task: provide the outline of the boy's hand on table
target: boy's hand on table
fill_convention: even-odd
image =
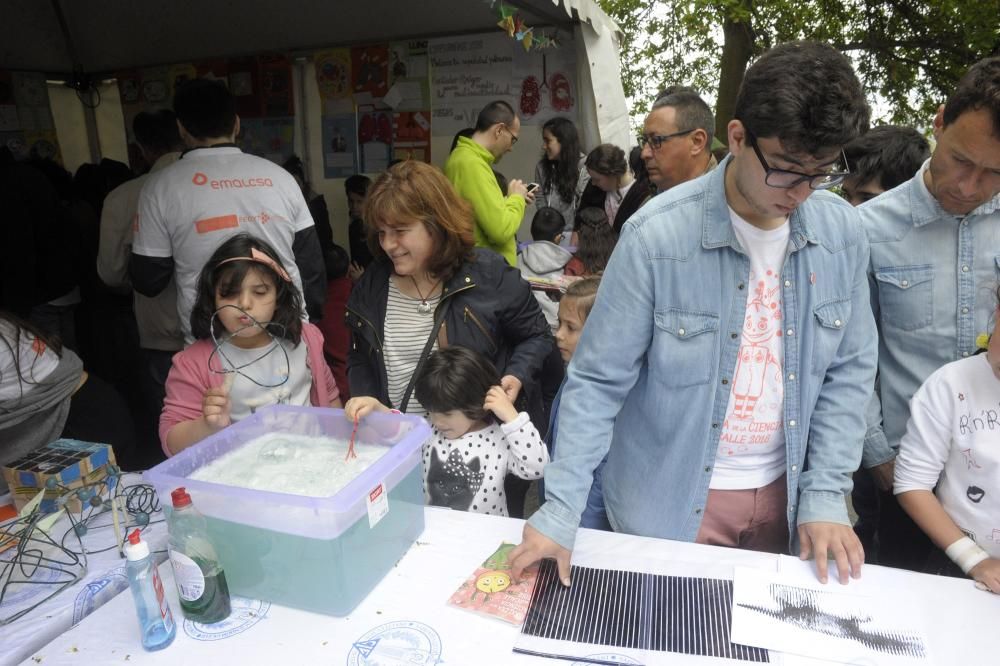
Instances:
[[[840,584],[848,584],[849,577],[860,578],[862,565],[864,561],[864,551],[860,541],[850,526],[828,522],[811,522],[798,525],[798,531],[800,542],[800,559],[804,560],[815,557],[818,579],[825,584],[828,580],[828,554],[832,556],[837,565]]]

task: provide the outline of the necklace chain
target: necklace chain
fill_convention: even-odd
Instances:
[[[420,298],[420,303],[417,307],[418,311],[423,314],[431,313],[432,309],[428,301],[428,299],[432,297],[435,290],[441,283],[440,279],[435,282],[430,288],[426,297],[420,289],[414,276],[411,274],[409,277]]]

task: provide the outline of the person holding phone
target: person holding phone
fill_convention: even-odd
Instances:
[[[460,196],[471,204],[474,214],[474,237],[476,246],[488,248],[502,255],[510,266],[516,266],[516,234],[523,218],[526,204],[534,203],[534,194],[530,192],[523,181],[516,179],[510,181],[505,192],[498,184],[492,168],[507,153],[511,151],[519,139],[520,122],[509,103],[499,100],[489,103],[479,114],[474,132],[470,137],[460,136],[444,167],[444,173]]]

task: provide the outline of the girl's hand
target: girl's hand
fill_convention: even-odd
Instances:
[[[348,269],[348,274],[352,282],[358,282],[364,274],[365,270],[361,265],[356,262],[352,261]]]
[[[981,562],[972,568],[969,572],[970,577],[986,586],[990,591],[996,594],[1000,594],[1000,559],[990,558]]]
[[[350,399],[345,406],[345,415],[350,421],[358,420],[375,411],[382,412],[390,412],[391,410],[376,399],[368,396],[363,396]]]
[[[518,412],[510,399],[504,389],[499,386],[492,386],[487,394],[483,408],[490,411],[504,423],[508,423],[517,418]]]
[[[230,413],[231,409],[231,405],[229,397],[229,387],[225,385],[220,386],[210,387],[205,391],[203,399],[203,416],[208,426],[213,430],[219,430],[230,425],[231,421]]]

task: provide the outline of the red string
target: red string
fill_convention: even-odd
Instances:
[[[355,439],[359,425],[359,418],[355,416],[347,454],[345,457],[345,462],[350,459],[358,457],[355,451]]]

